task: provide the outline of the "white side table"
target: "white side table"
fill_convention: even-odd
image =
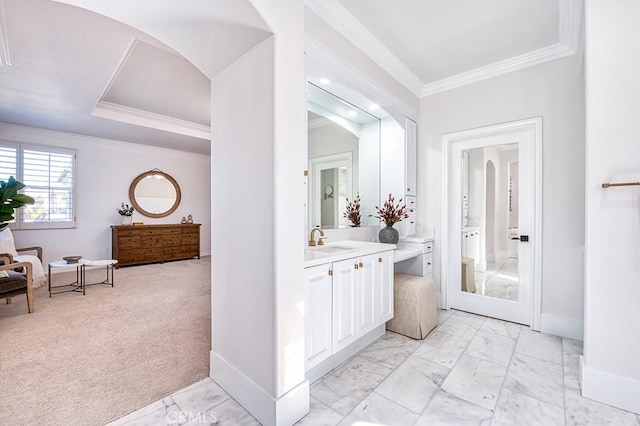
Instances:
[[[83,275],[83,263],[68,263],[63,260],[59,261],[55,261],[48,264],[48,283],[49,297],[51,298],[52,294],[56,294],[70,292],[81,292],[85,294]],[[76,271],[76,279],[74,282],[62,285],[54,286],[51,285],[51,277],[52,269],[70,269],[75,267]],[[60,290],[52,291],[55,289],[59,289],[62,288],[66,288],[66,290]]]
[[[106,259],[104,260],[81,260],[82,265],[81,272],[82,276],[83,288],[86,288],[86,286],[97,285],[111,285],[111,287],[114,287],[114,268],[118,261],[114,259]],[[99,268],[101,267],[106,267],[106,276],[105,280],[99,282],[91,283],[86,283],[86,268]]]

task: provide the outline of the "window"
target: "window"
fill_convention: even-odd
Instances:
[[[23,144],[14,144],[0,143],[0,180],[6,180],[12,175],[27,186],[22,192],[35,198],[35,203],[18,210],[13,227],[19,229],[66,228],[75,227],[75,150]]]

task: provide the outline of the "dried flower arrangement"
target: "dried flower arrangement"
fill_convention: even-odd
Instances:
[[[348,200],[348,198],[346,199],[347,203],[346,210],[343,214],[343,217],[348,218],[352,223],[351,227],[360,227],[361,223],[361,214],[360,209],[361,205],[361,201],[360,197],[358,193],[355,199],[351,201]]]
[[[384,204],[382,208],[375,206],[377,213],[376,215],[369,215],[379,219],[383,220],[387,226],[392,226],[396,223],[401,221],[404,219],[409,217],[407,208],[405,204],[402,204],[402,197],[398,200],[397,204],[394,204],[394,197],[389,193],[389,198]]]

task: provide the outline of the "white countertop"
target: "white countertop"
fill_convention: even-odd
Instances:
[[[346,240],[313,247],[305,247],[305,257],[304,266],[305,268],[352,258],[395,249],[397,245],[391,244]]]

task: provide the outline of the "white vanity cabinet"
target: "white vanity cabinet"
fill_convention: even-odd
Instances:
[[[333,350],[332,331],[332,288],[331,265],[327,264],[308,268],[304,270],[305,294],[305,348],[307,360],[307,368],[311,368],[331,356]]]
[[[416,196],[416,188],[417,176],[416,172],[417,168],[416,166],[417,162],[416,156],[417,152],[417,123],[408,118],[405,118],[405,180],[406,188],[405,195],[410,196]]]
[[[393,317],[393,289],[394,255],[393,249],[380,252],[346,259],[311,267],[305,269],[305,329],[306,369],[310,370],[335,355],[336,362],[332,363],[328,362],[325,370],[329,370],[344,361],[343,357],[352,356],[351,349],[356,348],[360,351],[362,344],[367,345],[372,341],[360,338],[373,335],[379,328],[383,334],[385,323]]]
[[[431,237],[424,238],[420,237],[402,237],[397,246],[399,250],[396,251],[396,262],[395,266],[396,272],[412,275],[421,276],[432,278],[433,274],[433,249],[434,239]],[[408,255],[398,255],[402,252],[406,252],[411,253]]]

